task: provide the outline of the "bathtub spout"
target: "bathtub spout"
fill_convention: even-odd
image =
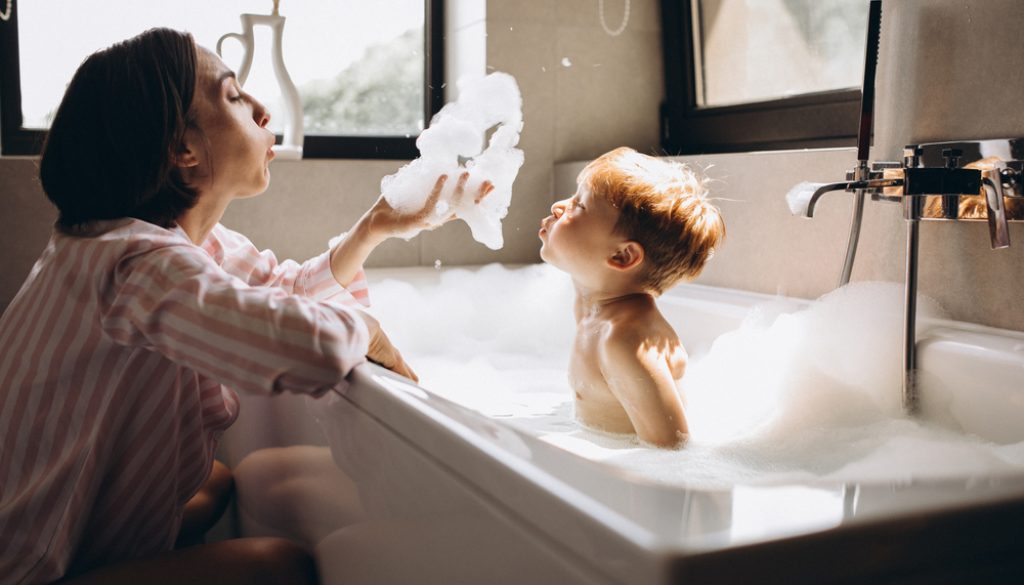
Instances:
[[[805,214],[806,218],[813,218],[815,207],[819,199],[827,193],[841,190],[848,191],[852,189],[853,182],[848,181],[844,182],[838,182],[825,184],[815,190],[811,196],[808,203]]]
[[[805,215],[805,216],[812,219],[815,207],[819,199],[827,193],[840,190],[855,193],[859,191],[863,191],[869,194],[875,194],[880,193],[883,189],[893,187],[899,187],[903,185],[903,180],[898,178],[874,178],[872,179],[847,181],[825,184],[814,191],[810,198]]]
[[[847,173],[847,181],[822,185],[809,198],[806,215],[812,217],[816,203],[825,193],[842,190],[856,193],[859,198],[869,194],[874,201],[901,203],[907,226],[906,251],[906,285],[904,327],[904,375],[902,390],[904,410],[909,414],[915,414],[919,408],[916,386],[916,302],[918,283],[919,224],[921,220],[944,221],[988,220],[992,249],[1009,247],[1008,222],[1024,219],[1024,213],[1014,214],[1010,211],[1024,208],[1018,201],[1024,197],[1024,159],[1002,160],[983,169],[973,162],[959,167],[962,147],[967,147],[975,159],[985,152],[1021,152],[1017,146],[1024,144],[1024,139],[984,141],[961,141],[945,143],[911,144],[905,148],[902,162],[874,162],[868,169],[862,164]],[[960,202],[966,198],[978,199],[979,195],[987,213],[983,216],[967,216]],[[926,209],[926,201],[933,196],[941,199],[942,213]],[[853,262],[849,250],[842,285],[848,281],[848,268]],[[857,243],[851,238],[851,250]]]

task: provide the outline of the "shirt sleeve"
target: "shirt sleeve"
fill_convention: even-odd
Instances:
[[[117,343],[145,348],[161,353],[169,359],[238,390],[266,394],[285,390],[316,395],[345,384],[344,380],[352,368],[364,361],[368,348],[368,334],[364,322],[348,308],[289,293],[284,287],[256,287],[223,271],[195,246],[166,246],[124,258],[118,265],[101,319],[104,331]]]
[[[260,250],[245,236],[218,224],[203,247],[208,251],[225,271],[252,286],[270,286],[280,288],[289,293],[311,298],[315,300],[353,306],[370,306],[369,293],[364,272],[360,270],[353,281],[346,287],[340,285],[334,277],[330,264],[330,249],[301,264],[289,259],[279,262],[272,250]]]

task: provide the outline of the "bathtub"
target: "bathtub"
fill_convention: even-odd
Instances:
[[[353,372],[350,387],[315,400],[292,396],[243,399],[242,416],[221,442],[221,457],[237,467],[239,533],[246,535],[285,535],[315,547],[324,583],[556,583],[560,584],[1022,582],[1024,575],[1024,471],[924,480],[812,481],[778,485],[738,484],[714,488],[667,485],[582,456],[447,399],[369,363]],[[919,341],[923,417],[928,418],[940,399],[947,424],[1002,445],[1024,441],[1024,334],[954,322],[940,322]],[[722,334],[736,328],[754,305],[768,301],[797,309],[807,302],[695,285],[681,285],[658,300],[669,322],[687,324],[680,337],[693,355]],[[438,281],[443,270],[415,268],[369,271],[369,280],[400,278],[420,287]]]

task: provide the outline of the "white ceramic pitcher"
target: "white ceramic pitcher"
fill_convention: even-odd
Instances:
[[[238,83],[244,85],[252,64],[255,46],[254,27],[261,25],[270,27],[273,31],[272,58],[273,69],[283,97],[285,108],[283,143],[273,147],[278,159],[301,159],[302,155],[304,133],[302,104],[297,90],[285,66],[282,51],[282,41],[285,17],[275,13],[270,15],[254,14],[240,14],[243,33],[228,33],[219,38],[216,45],[217,54],[222,56],[222,43],[229,38],[236,39],[242,46],[244,51],[242,61],[237,72]]]

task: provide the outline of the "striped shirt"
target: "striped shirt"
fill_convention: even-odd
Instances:
[[[136,219],[97,222],[89,232],[70,235],[56,231],[21,289],[0,320],[0,585],[47,583],[69,573],[173,549],[185,502],[198,491],[210,472],[218,438],[239,414],[236,390],[268,394],[285,390],[316,395],[344,384],[347,373],[366,358],[368,335],[364,323],[344,305],[368,304],[368,292],[362,272],[346,290],[334,280],[327,252],[302,264],[277,260],[270,251],[259,251],[247,238],[218,225],[201,247],[193,244],[181,228],[165,229]]]

